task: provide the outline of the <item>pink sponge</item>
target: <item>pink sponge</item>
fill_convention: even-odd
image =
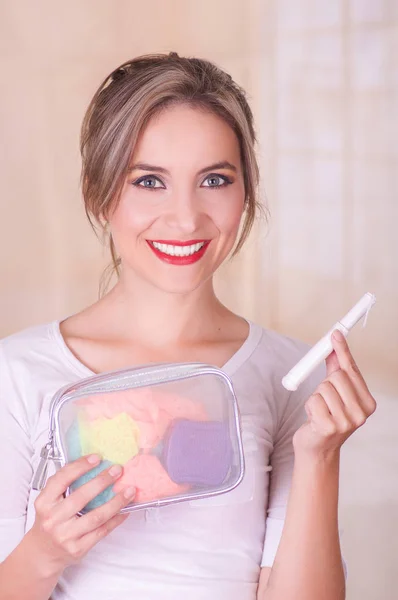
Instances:
[[[103,417],[110,419],[121,413],[127,413],[136,423],[140,432],[138,441],[140,449],[147,450],[153,448],[162,440],[171,423],[175,419],[185,419],[199,421],[207,421],[208,417],[206,411],[201,403],[158,389],[148,388],[137,388],[128,390],[105,393],[83,398],[76,403],[84,412],[85,419],[93,420]]]
[[[156,421],[159,414],[159,409],[153,397],[152,389],[146,388],[138,388],[134,389],[120,391],[103,393],[96,395],[86,397],[79,400],[76,404],[80,407],[84,408],[88,419],[95,419],[99,417],[104,417],[111,418],[121,412],[125,412],[131,416],[134,420],[145,421]]]
[[[190,486],[177,484],[172,481],[156,456],[150,455],[138,455],[125,464],[122,475],[115,485],[113,486],[113,490],[117,493],[127,487],[133,486],[137,489],[134,501],[138,503],[147,502],[170,496],[175,496],[187,491]]]

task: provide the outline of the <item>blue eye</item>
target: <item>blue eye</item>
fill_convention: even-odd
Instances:
[[[224,175],[212,174],[210,174],[205,180],[205,181],[210,180],[221,180],[225,183],[220,184],[204,186],[204,187],[208,187],[210,189],[218,189],[224,187],[233,183],[231,179]]]
[[[144,188],[149,190],[162,189],[166,189],[163,187],[157,187],[154,185],[140,185],[141,182],[147,183],[152,181],[156,183],[157,182],[161,183],[161,181],[156,177],[151,175],[147,175],[140,178],[134,182],[133,183],[134,186]]]
[[[131,183],[136,187],[140,187],[152,191],[152,190],[165,189],[164,185],[160,186],[156,186],[156,182],[162,183],[158,177],[151,175],[146,175]],[[216,181],[221,181],[224,183],[217,183],[214,185],[206,185],[202,187],[207,187],[210,189],[219,189],[233,183],[231,179],[224,175],[215,174],[211,174],[206,177],[205,181],[211,180]],[[145,185],[141,185],[142,182]]]

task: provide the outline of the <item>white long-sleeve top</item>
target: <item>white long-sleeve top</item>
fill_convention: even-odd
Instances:
[[[325,375],[324,365],[320,367],[294,392],[288,392],[281,386],[281,379],[309,348],[306,344],[263,328],[249,320],[250,330],[247,340],[222,368],[231,377],[241,412],[246,471],[243,482],[233,491],[216,497],[134,512],[125,522],[94,547],[79,564],[68,567],[63,573],[51,597],[55,600],[130,600],[134,598],[141,600],[254,600],[261,566],[272,566],[282,532],[293,467],[292,435],[306,419],[304,403]],[[57,320],[49,324],[34,327],[0,341],[0,561],[4,560],[21,540],[34,521],[34,501],[38,493],[30,489],[42,446],[47,442],[49,420],[49,404],[55,392],[63,386],[94,374],[74,356],[63,340]]]

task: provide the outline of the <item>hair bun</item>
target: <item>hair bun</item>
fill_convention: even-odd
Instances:
[[[123,68],[118,68],[112,75],[112,81],[116,81],[122,79],[126,74],[126,70]]]

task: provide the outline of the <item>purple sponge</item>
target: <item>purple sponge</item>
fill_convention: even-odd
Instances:
[[[191,484],[215,486],[220,485],[225,481],[231,467],[233,452],[229,434],[229,428],[227,423],[218,421],[206,422],[199,422],[188,420],[178,420],[173,423],[165,440],[162,455],[163,464],[174,482],[180,484]]]

